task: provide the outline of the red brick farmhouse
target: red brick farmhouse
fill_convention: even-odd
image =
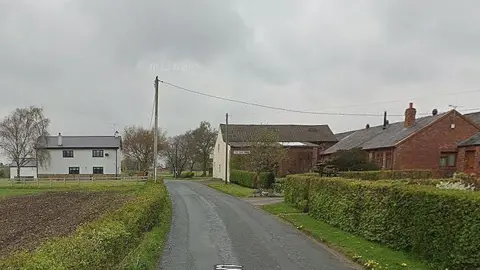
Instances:
[[[416,110],[410,102],[410,106],[406,109],[404,121],[372,127],[368,126],[364,129],[341,133],[336,135],[339,142],[321,153],[321,159],[326,160],[337,151],[342,149],[346,150],[359,147],[367,152],[369,160],[375,163],[379,168],[388,170],[429,169],[442,176],[450,175],[457,171],[479,172],[480,168],[480,127],[476,121],[480,119],[480,113],[464,115],[454,110],[439,114],[433,113],[429,116],[416,118]]]

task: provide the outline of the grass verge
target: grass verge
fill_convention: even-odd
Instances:
[[[221,192],[222,192],[238,197],[248,197],[253,195],[254,190],[249,188],[243,187],[232,183],[226,184],[222,182],[220,183],[210,183],[206,185]]]
[[[153,227],[150,232],[146,233],[139,245],[119,264],[119,269],[156,269],[167,239],[170,228],[171,220],[171,202],[169,199],[164,207],[166,207],[159,216],[157,225]]]
[[[392,250],[384,245],[369,241],[363,238],[341,230],[321,221],[315,219],[303,213],[298,213],[300,211],[283,202],[275,204],[262,206],[263,209],[291,223],[298,229],[317,239],[326,244],[330,247],[342,253],[354,261],[360,264],[367,269],[429,269],[426,264],[401,251]]]

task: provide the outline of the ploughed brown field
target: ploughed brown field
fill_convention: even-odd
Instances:
[[[116,192],[88,192],[71,191],[67,192],[48,192],[35,195],[12,197],[0,200],[0,258],[14,251],[25,249],[32,250],[42,242],[52,237],[63,236],[72,233],[81,224],[94,220],[109,210],[120,207],[125,201],[129,199],[128,195],[123,194]]]

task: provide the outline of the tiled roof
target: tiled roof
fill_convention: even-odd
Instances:
[[[346,136],[336,144],[323,152],[323,154],[332,154],[339,150],[347,150],[359,147],[366,150],[379,148],[390,147],[394,146],[397,143],[432,123],[446,114],[445,112],[437,115],[418,118],[415,120],[415,124],[412,127],[404,128],[404,121],[388,124],[385,130],[382,125],[377,126],[354,131],[350,134]]]
[[[121,148],[121,138],[113,136],[62,136],[62,145],[58,146],[58,136],[47,136],[47,142],[45,148]],[[43,146],[38,148],[44,148]],[[44,143],[39,142],[43,145]]]
[[[280,142],[336,142],[337,140],[328,125],[229,125],[228,132],[229,142],[247,142],[252,140],[253,136],[262,132],[265,130],[273,131],[277,135]],[[225,140],[225,125],[221,123],[220,127],[223,137],[224,142]]]
[[[352,130],[354,131],[350,131],[338,133],[335,134],[336,139],[339,141],[346,137],[347,136],[357,131],[358,130]]]
[[[478,133],[467,139],[466,140],[459,143],[458,146],[473,146],[480,145],[480,133]]]
[[[464,116],[468,118],[478,125],[480,125],[480,112],[473,112],[475,113],[464,114]]]

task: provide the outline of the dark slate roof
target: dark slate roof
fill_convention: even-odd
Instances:
[[[468,118],[478,125],[480,125],[480,112],[473,112],[475,113],[464,114],[464,116]]]
[[[477,133],[471,137],[459,143],[458,146],[473,146],[480,145],[480,133]]]
[[[65,148],[121,148],[121,138],[113,136],[62,136],[62,144],[60,147],[58,144],[58,136],[47,136],[47,144],[45,148],[60,148],[58,149]],[[42,146],[38,148],[43,148]]]
[[[336,133],[335,136],[338,141],[342,140],[342,139],[351,134],[357,131],[358,130],[352,130],[354,131],[349,131],[340,133]]]
[[[382,125],[377,126],[366,129],[357,130],[346,136],[336,144],[323,152],[323,154],[329,154],[334,153],[339,150],[347,150],[359,147],[366,150],[379,148],[392,147],[402,140],[432,123],[446,114],[447,113],[442,113],[435,116],[429,116],[417,118],[414,125],[408,128],[404,128],[404,121],[388,124],[387,129],[383,129]]]
[[[36,167],[37,165],[37,163],[35,159],[29,159],[26,164],[21,167]],[[17,167],[17,163],[14,161],[8,166],[13,167]]]
[[[254,135],[259,133],[266,129],[270,130],[276,133],[280,142],[336,142],[337,140],[328,125],[241,125],[238,124],[234,125],[229,125],[228,132],[229,142],[247,142],[251,140]],[[225,142],[225,124],[221,124],[220,128],[222,132],[223,139]]]

